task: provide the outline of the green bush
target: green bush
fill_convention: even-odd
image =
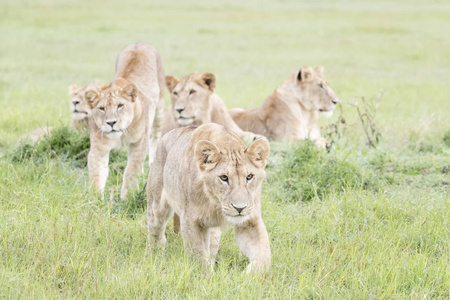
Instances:
[[[443,140],[444,144],[448,147],[450,147],[450,130],[448,130],[448,131],[444,133]]]
[[[19,163],[30,161],[36,164],[40,164],[52,159],[56,159],[70,163],[74,166],[81,168],[86,167],[87,163],[87,158],[90,146],[89,133],[75,130],[68,126],[63,126],[54,129],[49,135],[42,138],[36,142],[29,140],[24,140],[6,151],[5,158],[12,162]],[[114,168],[121,169],[125,167],[127,159],[125,151],[112,151],[110,157],[110,163],[113,164]]]
[[[341,192],[347,189],[378,189],[378,183],[372,174],[365,176],[360,166],[346,160],[335,157],[320,150],[311,142],[307,141],[295,144],[286,152],[282,154],[283,158],[279,161],[278,165],[268,169],[268,180],[272,192],[278,201],[287,202],[307,201],[317,197],[322,198],[330,193]]]

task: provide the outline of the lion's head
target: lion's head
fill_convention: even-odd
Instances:
[[[210,73],[196,74],[198,73],[192,73],[180,79],[169,75],[165,77],[166,81],[166,85],[170,93],[173,112],[177,121],[180,126],[199,125],[212,121],[210,119],[211,112],[210,97],[214,90],[216,83],[216,78],[214,74]]]
[[[90,116],[91,110],[87,102],[84,97],[85,91],[92,89],[96,89],[99,85],[96,83],[92,83],[87,85],[79,87],[75,84],[69,85],[69,93],[71,96],[71,104],[70,102],[71,110],[71,114],[72,112],[71,118],[74,120],[82,120]]]
[[[127,131],[127,129],[134,119],[136,99],[138,95],[138,89],[134,84],[122,78],[117,78],[111,83],[102,87],[98,90],[88,90],[85,94],[85,98],[92,112],[92,118],[102,134],[104,134],[109,138],[117,138]]]
[[[326,116],[331,116],[336,105],[339,101],[333,90],[332,90],[323,74],[323,67],[318,67],[314,69],[308,66],[305,66],[295,73],[296,79],[296,85],[293,90],[298,100],[304,107],[307,111],[318,111],[323,112]]]
[[[252,212],[255,208],[260,210],[260,194],[262,182],[265,177],[265,170],[266,160],[270,151],[269,143],[263,139],[256,140],[248,148],[245,144],[236,134],[222,126],[212,123],[203,125],[212,128],[220,126],[222,131],[228,132],[222,139],[216,130],[215,133],[214,143],[208,140],[200,140],[195,145],[194,152],[197,163],[206,192],[213,200],[220,202],[223,214],[230,223],[239,224],[248,220]]]

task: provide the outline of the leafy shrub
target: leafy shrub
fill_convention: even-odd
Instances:
[[[444,133],[443,140],[444,144],[448,147],[450,147],[450,130],[448,130],[448,131]]]
[[[288,151],[283,154],[283,159],[279,160],[278,166],[273,166],[268,169],[268,182],[272,192],[279,201],[286,202],[308,201],[316,197],[323,198],[329,193],[340,192],[346,189],[378,189],[378,183],[372,175],[365,176],[360,166],[346,160],[331,156],[323,151],[317,149],[313,142],[305,141],[293,145]]]
[[[12,162],[20,163],[27,161],[31,161],[36,164],[40,164],[52,159],[58,159],[72,164],[76,167],[84,168],[87,164],[87,158],[90,146],[89,133],[75,130],[67,125],[53,129],[49,135],[42,138],[38,142],[33,142],[29,140],[24,140],[17,145],[9,149],[4,157]],[[125,151],[113,151],[110,156],[110,162],[114,163],[115,167],[124,168],[127,160]]]

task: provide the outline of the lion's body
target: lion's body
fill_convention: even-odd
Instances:
[[[245,140],[254,140],[260,137],[251,132],[243,131],[232,119],[223,100],[214,92],[216,81],[215,74],[207,73],[202,74],[192,73],[180,79],[170,76],[166,76],[166,84],[171,96],[171,107],[167,110],[163,134],[174,128],[192,125],[196,126],[211,122],[222,125],[233,131]]]
[[[149,230],[149,240],[152,246],[156,244],[166,244],[165,229],[168,220],[173,212],[180,216],[182,236],[186,246],[208,266],[214,262],[220,240],[220,228],[229,223],[235,224],[237,242],[242,252],[249,257],[252,266],[258,271],[270,265],[270,247],[266,230],[261,215],[261,185],[265,175],[264,169],[269,150],[269,146],[266,140],[257,140],[247,148],[244,142],[234,133],[220,125],[210,123],[197,127],[178,128],[165,134],[158,145],[154,162],[150,171],[147,187],[147,207]]]
[[[309,67],[304,67],[287,78],[266,100],[261,107],[247,110],[237,108],[229,110],[229,112],[235,122],[241,129],[253,132],[265,136],[271,140],[291,141],[304,139],[308,138],[314,141],[320,147],[325,148],[327,144],[326,140],[320,136],[320,130],[318,122],[320,111],[332,113],[338,99],[326,81],[321,68],[313,69]]]
[[[44,138],[49,136],[51,132],[54,128],[50,126],[45,126],[47,127],[40,127],[31,131],[31,132],[25,134],[18,138],[16,142],[17,143],[28,140],[34,142],[36,142]]]
[[[100,91],[92,90],[86,92],[85,96],[92,110],[92,116],[90,136],[91,146],[88,158],[89,177],[92,183],[98,190],[103,191],[108,174],[108,166],[109,154],[112,149],[124,146],[128,147],[129,153],[127,166],[125,170],[121,192],[121,198],[125,198],[129,188],[137,185],[137,174],[143,170],[143,166],[149,147],[149,140],[151,139],[149,162],[151,162],[157,141],[160,137],[163,115],[164,100],[163,96],[164,84],[164,72],[159,54],[152,45],[138,43],[126,47],[119,53],[116,64],[116,73],[113,81],[108,85],[103,86]]]

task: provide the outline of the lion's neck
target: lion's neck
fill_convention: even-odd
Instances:
[[[291,76],[287,79],[279,86],[277,88],[274,93],[276,93],[279,99],[291,105],[294,104],[296,105],[300,103],[298,99],[302,97],[301,93],[299,96],[299,90],[295,87],[297,87],[297,79]]]
[[[284,132],[283,135],[292,136],[298,139],[303,139],[308,137],[311,125],[313,124],[318,117],[318,111],[309,111],[301,104],[300,99],[302,96],[297,87],[297,80],[295,76],[291,76],[278,86],[276,90],[269,96],[264,104],[265,108],[260,111],[270,112],[271,116],[276,114],[282,115],[285,122],[289,122],[290,126],[286,130],[292,132]],[[265,116],[266,119],[269,116]]]
[[[144,113],[143,115],[142,95],[140,93],[135,101],[134,114],[133,120],[130,126],[131,127],[137,127],[141,124]]]

